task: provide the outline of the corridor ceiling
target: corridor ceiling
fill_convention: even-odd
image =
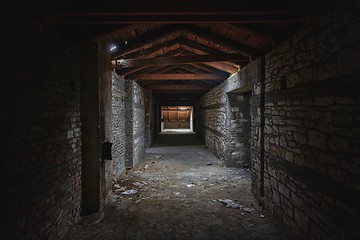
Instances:
[[[315,6],[313,2],[297,1],[245,1],[237,0],[206,1],[202,0],[162,1],[157,0],[147,1],[134,0],[122,1],[76,1],[64,0],[57,3],[50,1],[45,1],[36,5],[32,0],[23,8],[26,14],[34,18],[39,27],[44,29],[49,28],[54,30],[64,37],[76,44],[106,39],[112,44],[109,48],[116,46],[112,52],[112,56],[116,63],[116,72],[128,79],[133,79],[146,89],[151,89],[155,95],[161,95],[164,99],[175,100],[180,98],[192,101],[214,87],[223,82],[226,78],[246,65],[251,61],[274,48],[286,38],[308,25],[318,17],[330,6],[330,1],[318,1]]]

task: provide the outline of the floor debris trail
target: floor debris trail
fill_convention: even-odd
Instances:
[[[243,239],[254,239],[281,240],[286,239],[280,225],[273,220],[271,216],[258,205],[251,192],[250,170],[246,169],[229,168],[219,165],[218,159],[202,145],[198,145],[193,135],[160,135],[157,143],[147,150],[142,161],[130,170],[123,174],[121,178],[114,183],[114,191],[108,198],[104,209],[99,213],[84,218],[75,226],[71,229],[67,237],[68,240],[91,239],[147,239],[152,240],[179,239]],[[181,141],[192,144],[185,146],[174,146]],[[161,143],[162,138],[167,145]],[[175,141],[173,146],[168,146]]]

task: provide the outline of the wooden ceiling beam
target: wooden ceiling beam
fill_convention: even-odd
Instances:
[[[224,53],[222,52],[221,52],[198,43],[186,40],[179,42],[180,46],[185,50],[191,53],[192,52],[198,54],[202,54],[206,53],[211,54],[215,54]],[[226,63],[218,63],[220,62],[214,63],[204,63],[210,66],[216,68],[229,73],[233,73],[240,69],[240,66],[243,65],[247,64],[249,62],[249,58],[245,56],[242,60],[237,60],[242,65],[235,64],[235,63],[231,65]]]
[[[193,63],[220,62],[236,60],[243,59],[243,54],[219,54],[217,55],[200,55],[186,56],[166,57],[162,57],[143,59],[122,59],[116,61],[117,68],[124,68],[137,67],[148,66],[167,65],[176,64]]]
[[[143,67],[129,68],[116,68],[116,71],[119,75],[126,76],[135,72],[137,72],[144,69],[148,68],[148,66],[141,66]]]
[[[178,66],[176,68],[167,70],[168,71],[161,72],[164,74],[196,74],[196,72],[190,71],[186,69],[182,68],[184,67],[180,67],[177,65],[174,66]]]
[[[202,74],[203,73],[213,73],[210,71],[205,71],[199,68],[194,64],[190,65],[186,65],[182,64],[184,65],[179,65],[179,67],[192,73]]]
[[[192,25],[188,25],[185,29],[186,32],[194,35],[204,39],[210,42],[212,42],[230,49],[245,56],[252,58],[255,57],[262,55],[264,53],[259,50],[229,39],[203,29]]]
[[[195,85],[185,84],[177,85],[165,84],[163,85],[153,85],[147,86],[147,89],[155,90],[168,91],[196,91],[209,90],[213,87],[206,85]]]
[[[145,69],[149,68],[149,72],[165,67],[160,65],[154,68],[151,68],[150,70],[149,66],[145,65],[140,67],[122,68],[117,68],[116,72],[121,75],[127,76],[128,75]],[[172,51],[166,53],[161,56],[176,56],[182,52],[183,50],[179,48]]]
[[[149,33],[142,36],[142,37],[131,42],[124,48],[118,51],[113,54],[113,59],[119,59],[142,48],[144,46],[162,39],[162,38],[173,37],[178,33],[180,33],[178,27],[176,26],[168,26],[161,28]]]
[[[185,48],[186,50],[191,49],[199,51],[196,53],[198,54],[216,54],[227,53],[215,49],[208,46],[206,46],[196,42],[188,40],[189,39],[180,38],[178,41],[181,47]],[[246,56],[244,56],[242,60],[245,62],[249,61],[249,58]]]
[[[230,49],[243,55],[249,57],[253,57],[262,55],[263,53],[259,50],[229,39],[203,29],[191,25],[181,26],[176,25],[173,27],[165,27],[145,35],[129,44],[126,48],[122,49],[113,55],[113,59],[119,59],[125,56],[142,48],[143,46],[159,40],[163,38],[168,37],[176,38],[176,35],[182,33],[189,33],[204,39],[210,42],[212,42]],[[245,57],[237,59],[237,60],[241,60]]]
[[[236,72],[240,69],[227,65],[226,63],[220,62],[204,62],[203,64],[208,66],[231,74]]]
[[[157,68],[153,71],[149,72],[140,72],[143,74],[160,74],[164,73],[168,71],[174,70],[175,69],[179,67],[176,65],[166,65],[168,66],[163,66],[155,67]]]
[[[153,46],[153,47],[143,50],[141,50],[137,52],[131,53],[126,55],[127,58],[136,58],[145,56],[156,52],[162,50],[160,49],[168,48],[177,44],[178,44],[178,39],[172,39],[174,40],[167,41],[161,44]]]
[[[222,80],[221,76],[213,74],[190,74],[186,73],[188,74],[134,74],[130,77],[138,80]]]
[[[202,71],[204,71],[204,73],[210,73],[215,72],[219,70],[219,68],[215,68],[211,66],[206,65],[206,63],[192,63],[194,64],[189,64],[189,65],[198,69]],[[221,70],[221,71],[226,72],[228,71]],[[219,61],[218,63],[220,63]]]

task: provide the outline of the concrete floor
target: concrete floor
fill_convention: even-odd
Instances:
[[[279,240],[286,239],[281,226],[265,211],[257,204],[251,192],[250,170],[244,169],[226,168],[218,164],[218,159],[202,145],[197,142],[194,134],[189,133],[184,135],[168,134],[160,135],[152,148],[147,149],[143,161],[132,169],[124,173],[120,180],[114,186],[114,191],[107,200],[106,205],[102,211],[92,216],[84,217],[77,225],[72,227],[66,239],[70,240],[91,239],[152,239],[156,240],[167,239],[256,239]]]

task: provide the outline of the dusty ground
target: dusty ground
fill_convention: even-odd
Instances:
[[[250,183],[250,170],[244,169],[226,168],[218,164],[218,159],[203,146],[198,144],[193,135],[160,135],[157,144],[147,150],[143,160],[132,169],[127,171],[114,186],[114,191],[107,200],[107,204],[102,211],[92,216],[85,217],[75,226],[71,229],[67,240],[94,239],[198,239],[256,239],[279,240],[286,239],[280,225],[273,220],[270,215],[259,206],[251,194]]]

